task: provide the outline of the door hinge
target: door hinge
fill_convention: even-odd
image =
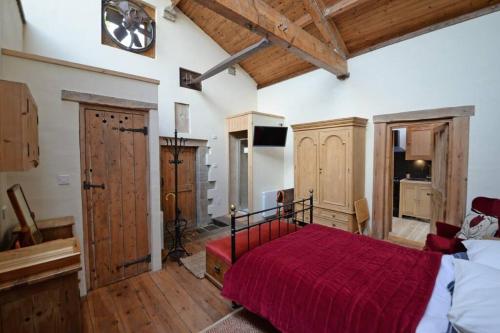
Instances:
[[[135,264],[146,262],[150,263],[151,261],[151,254],[147,254],[149,255],[133,260],[124,262],[123,264],[117,266],[116,268],[119,269],[123,267],[124,268],[126,268]]]
[[[126,128],[122,127],[118,128],[121,133],[126,131],[131,132],[143,133],[144,135],[148,135],[148,127],[146,126],[142,128]],[[116,129],[118,129],[117,128],[113,128]]]

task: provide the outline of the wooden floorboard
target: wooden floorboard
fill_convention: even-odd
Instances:
[[[198,332],[220,319],[232,311],[231,303],[222,297],[219,290],[206,279],[197,279],[183,267],[173,262],[167,262],[161,271],[145,273],[90,292],[82,301],[82,326],[83,332],[164,332],[180,333]],[[229,231],[225,228],[199,235],[195,232],[190,233],[187,238],[186,247],[192,254],[204,249],[205,243],[209,240],[227,235]]]

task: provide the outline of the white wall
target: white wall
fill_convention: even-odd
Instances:
[[[371,204],[373,177],[373,115],[463,105],[476,105],[476,114],[471,120],[468,190],[468,203],[478,195],[500,197],[500,148],[498,136],[500,116],[500,13],[497,12],[378,50],[349,60],[350,78],[345,81],[339,81],[329,73],[319,70],[258,91],[258,111],[263,112],[283,114],[289,124],[353,116],[365,117],[370,120],[367,130],[366,161],[366,196]],[[290,135],[285,154],[285,186],[293,186],[293,141]]]
[[[156,60],[107,46],[101,45],[101,1],[85,1],[85,5],[79,5],[75,1],[57,0],[46,1],[32,0],[23,0],[27,23],[25,34],[24,50],[28,52],[145,76],[161,80],[158,93],[160,132],[161,136],[173,135],[174,123],[174,103],[178,102],[190,104],[191,138],[208,140],[211,153],[208,157],[208,163],[212,165],[208,179],[216,181],[216,188],[209,191],[209,197],[213,198],[213,204],[208,210],[216,216],[227,213],[228,209],[227,166],[224,119],[228,115],[256,109],[257,99],[256,84],[245,72],[239,69],[235,77],[224,72],[204,82],[202,93],[179,87],[179,66],[203,73],[229,55],[184,15],[179,14],[176,23],[168,21],[162,17],[164,7],[171,2],[167,0],[146,0],[156,8],[157,33]]]

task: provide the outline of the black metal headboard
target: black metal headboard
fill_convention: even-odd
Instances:
[[[283,236],[290,232],[289,227],[295,231],[302,226],[313,223],[313,191],[311,190],[308,198],[282,204],[275,207],[241,215],[236,216],[236,207],[231,204],[231,261],[233,265],[238,258],[236,251],[236,237],[238,233],[247,231],[247,252],[251,250],[250,239],[250,228],[258,228],[259,237],[258,246],[264,243],[272,240],[271,222],[278,221],[278,237],[282,237],[281,232],[282,222],[286,223],[286,232]],[[275,216],[254,222],[252,220],[260,214],[271,211],[276,211]],[[262,225],[269,224],[269,239],[262,239],[261,235]]]

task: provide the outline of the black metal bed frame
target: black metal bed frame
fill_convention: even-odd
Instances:
[[[231,261],[233,265],[238,258],[236,252],[236,237],[237,233],[247,230],[247,251],[243,252],[245,253],[251,250],[250,245],[250,228],[259,228],[259,242],[257,246],[262,245],[261,229],[263,225],[267,223],[269,226],[269,234],[268,241],[272,241],[272,222],[278,221],[278,234],[277,238],[281,237],[281,223],[283,219],[287,223],[285,235],[289,233],[289,226],[292,224],[296,231],[298,226],[304,226],[307,224],[313,224],[313,192],[311,189],[309,198],[307,198],[287,203],[271,208],[238,216],[236,216],[236,207],[231,204]],[[275,209],[277,215],[257,222],[251,223],[251,217],[265,212],[274,211]],[[236,225],[238,220],[243,220],[246,219],[246,225],[238,227]],[[283,208],[292,206],[292,213],[280,213],[287,211]],[[309,220],[307,223],[304,214],[309,211]],[[296,209],[297,205],[301,205],[301,209]],[[296,218],[301,216],[301,219]]]

